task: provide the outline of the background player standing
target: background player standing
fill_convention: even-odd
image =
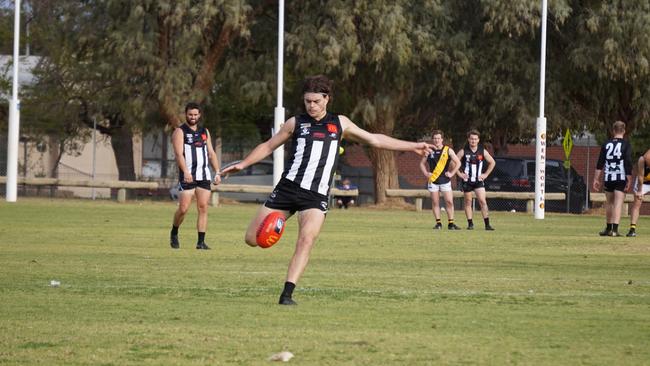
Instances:
[[[214,183],[219,184],[221,180],[219,173],[219,164],[216,154],[213,149],[209,132],[205,127],[199,125],[201,118],[201,109],[197,103],[190,102],[185,106],[186,123],[175,129],[172,135],[172,143],[179,172],[179,198],[178,207],[174,215],[170,238],[170,244],[173,249],[178,249],[180,245],[178,238],[178,230],[183,221],[194,196],[196,197],[198,213],[197,224],[197,231],[198,235],[196,249],[204,250],[211,249],[204,243],[207,226],[208,214],[208,205],[211,192],[211,174],[208,163],[212,166],[215,172]]]
[[[422,159],[420,165],[421,170],[428,179],[427,189],[430,193],[432,202],[432,210],[436,223],[433,230],[438,230],[442,229],[440,203],[440,191],[445,201],[445,206],[448,218],[448,230],[461,230],[454,222],[454,210],[453,195],[450,178],[454,176],[460,167],[460,162],[457,156],[449,146],[443,144],[443,132],[439,130],[432,131],[433,151]]]
[[[459,151],[458,156],[461,162],[461,167],[457,174],[462,180],[461,189],[464,193],[464,207],[468,223],[467,230],[473,230],[472,192],[474,192],[479,203],[486,230],[491,231],[495,229],[490,225],[488,208],[484,185],[484,181],[492,171],[496,164],[492,157],[480,142],[480,135],[478,131],[474,130],[470,130],[467,134],[467,143],[464,148]],[[484,170],[484,162],[487,162],[487,166]]]
[[[599,191],[601,187],[600,180],[603,179],[603,184],[606,197],[605,207],[606,211],[606,228],[598,234],[602,236],[620,236],[618,230],[625,193],[630,190],[632,169],[631,152],[631,148],[629,143],[623,139],[625,132],[625,123],[621,121],[616,121],[613,125],[612,131],[613,137],[605,142],[602,146],[594,175],[594,179],[592,187],[595,191]]]

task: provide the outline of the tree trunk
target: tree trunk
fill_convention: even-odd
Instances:
[[[133,135],[130,129],[122,125],[122,127],[114,129],[111,135],[111,143],[116,161],[119,176],[119,180],[134,181],[136,177],[135,172],[133,146]]]
[[[388,198],[385,192],[387,188],[399,188],[397,163],[395,159],[394,152],[389,150],[370,148],[368,154],[373,167],[374,175],[375,203],[380,204],[392,202],[399,202],[404,201],[400,198]]]

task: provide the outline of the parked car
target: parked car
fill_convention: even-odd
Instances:
[[[535,187],[535,158],[495,157],[496,167],[485,182],[486,190],[491,191],[518,192],[533,192]],[[564,166],[563,161],[559,160],[547,159],[545,173],[545,191],[550,193],[561,192],[569,195],[569,212],[574,213],[582,213],[586,207],[587,197],[587,188],[583,178],[572,166],[570,170],[570,190],[569,186],[569,171]],[[489,209],[525,211],[527,203],[523,200],[489,199]],[[545,200],[545,210],[553,212],[567,212],[566,199],[561,201]]]
[[[264,185],[267,186],[273,186],[273,161],[269,160],[262,160],[235,174],[230,174],[227,179],[221,181],[225,184]],[[268,193],[245,193],[224,192],[220,193],[220,197],[231,199],[244,202],[264,202],[268,197]],[[223,165],[222,169],[223,169],[241,162],[241,160],[237,160]]]

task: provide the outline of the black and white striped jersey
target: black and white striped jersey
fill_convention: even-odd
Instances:
[[[468,182],[479,182],[479,177],[483,171],[483,167],[485,158],[484,153],[484,149],[483,145],[479,144],[476,151],[472,151],[467,144],[463,149],[463,156],[461,160],[461,169],[464,173],[468,175]]]
[[[208,132],[206,128],[200,127],[195,131],[191,129],[189,125],[185,124],[179,127],[183,133],[184,144],[183,147],[183,154],[186,166],[191,173],[194,181],[211,180],[211,174],[209,166],[208,149]],[[183,171],[179,169],[179,179],[182,183],[184,180],[184,176]]]
[[[328,195],[338,160],[338,153],[343,130],[338,115],[328,114],[318,122],[307,114],[302,114],[295,117],[295,126],[292,138],[292,148],[282,177],[299,184],[301,188],[313,191],[323,195]]]
[[[626,181],[626,176],[632,174],[631,146],[626,140],[619,138],[614,138],[605,142],[602,146],[596,168],[604,171],[604,182],[622,181]]]

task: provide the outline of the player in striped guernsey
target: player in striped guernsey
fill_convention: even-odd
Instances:
[[[328,194],[337,162],[339,146],[343,138],[369,145],[376,148],[404,151],[412,151],[421,155],[425,155],[431,152],[431,146],[423,142],[409,142],[397,139],[381,134],[370,133],[360,128],[346,116],[328,113],[327,106],[332,94],[332,82],[323,75],[306,78],[303,85],[303,100],[306,113],[288,119],[279,131],[268,140],[259,144],[244,160],[223,170],[222,175],[239,171],[263,159],[287,141],[291,141],[292,145],[282,177],[267,200],[260,208],[250,224],[245,235],[245,242],[251,246],[256,246],[256,231],[262,221],[269,213],[277,211],[283,212],[287,217],[297,213],[298,227],[298,236],[293,256],[290,262],[283,291],[278,302],[283,305],[295,305],[292,296],[296,284],[306,268],[314,243],[321,230],[328,208]]]
[[[480,138],[479,132],[475,130],[470,130],[467,134],[467,145],[457,153],[461,163],[461,167],[456,174],[462,179],[461,189],[464,193],[464,208],[468,223],[467,230],[473,230],[472,191],[479,203],[486,230],[490,231],[494,230],[489,221],[489,214],[484,185],[484,181],[492,171],[496,164],[494,160],[487,150],[485,150],[482,144],[479,144]],[[487,162],[487,167],[484,167],[484,162]]]
[[[197,240],[196,249],[206,250],[210,249],[204,242],[207,227],[208,213],[208,204],[211,192],[211,183],[219,184],[221,179],[219,173],[219,164],[217,156],[213,149],[209,131],[204,127],[199,127],[201,116],[200,106],[196,103],[190,102],[185,106],[186,123],[175,129],[172,135],[172,143],[179,172],[179,200],[178,207],[174,215],[172,229],[170,235],[170,244],[173,249],[179,249],[178,230],[185,217],[193,198],[196,197],[198,213],[197,224],[198,239]],[[209,163],[215,171],[214,179],[212,178]]]
[[[630,214],[630,228],[626,236],[631,237],[636,237],[636,226],[639,216],[641,206],[643,202],[643,196],[650,193],[650,149],[645,152],[646,153],[637,160],[637,178],[634,187],[634,196],[635,194],[633,205]]]
[[[618,229],[625,196],[625,192],[629,191],[631,186],[632,161],[631,156],[631,148],[629,142],[623,139],[625,132],[625,123],[621,121],[617,121],[613,124],[612,133],[613,137],[605,142],[602,146],[594,175],[593,188],[596,192],[600,190],[600,180],[603,179],[603,184],[606,197],[605,207],[606,213],[606,228],[598,234],[602,236],[620,236]]]

